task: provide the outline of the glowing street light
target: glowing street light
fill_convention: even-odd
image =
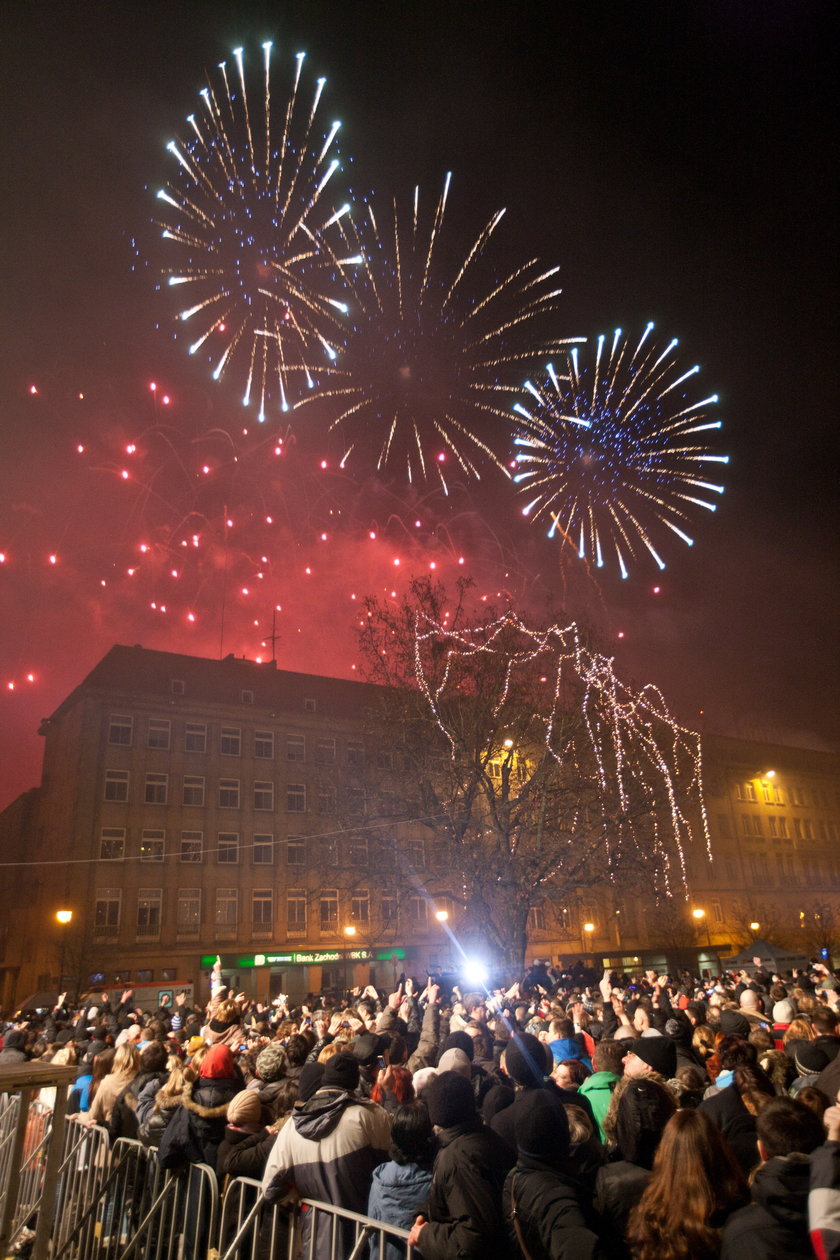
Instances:
[[[760,923],[757,921],[753,921],[749,924],[750,930],[754,933],[758,931],[760,927]]]
[[[587,922],[583,924],[583,930],[586,934],[591,935],[595,930],[595,924],[591,922]]]
[[[357,935],[357,929],[355,925],[350,924],[344,927],[343,931],[345,936],[352,938]]]
[[[449,914],[447,910],[443,909],[440,909],[435,912],[435,918],[438,922],[443,923],[447,922],[449,918]]]
[[[65,925],[69,924],[72,920],[73,916],[73,911],[68,909],[59,909],[56,913],[55,917],[60,924]]]

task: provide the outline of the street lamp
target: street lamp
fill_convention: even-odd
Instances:
[[[73,919],[73,911],[69,909],[58,909],[55,915],[56,920],[61,927],[60,939],[59,978],[58,989],[62,990],[63,983],[66,943],[66,931]]]
[[[447,922],[449,918],[449,914],[447,910],[443,909],[440,909],[435,912],[434,918],[440,923],[444,923]]]
[[[751,931],[756,934],[760,927],[760,923],[756,921],[752,921],[749,925]]]

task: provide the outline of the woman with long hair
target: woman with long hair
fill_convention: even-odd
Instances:
[[[712,1121],[701,1111],[689,1109],[676,1112],[666,1126],[654,1160],[652,1177],[630,1217],[627,1235],[628,1246],[633,1260],[714,1260],[720,1254],[722,1226],[731,1212],[750,1201],[746,1179],[725,1141]]]
[[[102,1078],[93,1094],[93,1086],[96,1082],[96,1069],[102,1056],[97,1056],[94,1066],[94,1081],[92,1085],[92,1099],[90,1107],[90,1122],[107,1125],[111,1119],[115,1103],[124,1090],[132,1084],[140,1069],[140,1053],[133,1044],[125,1042],[113,1052],[113,1058],[110,1068]]]

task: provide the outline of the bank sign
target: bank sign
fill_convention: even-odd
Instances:
[[[259,953],[252,955],[222,958],[222,968],[245,968],[286,965],[317,965],[342,961],[401,961],[405,959],[405,950],[402,946],[389,949],[374,950],[365,948],[313,951],[294,951],[279,953]],[[201,969],[212,970],[216,960],[216,955],[206,955],[201,957]]]

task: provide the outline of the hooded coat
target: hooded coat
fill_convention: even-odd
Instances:
[[[374,1170],[366,1214],[374,1219],[410,1230],[418,1214],[426,1203],[431,1185],[432,1171],[415,1163],[403,1164],[389,1161],[380,1165]],[[383,1260],[402,1260],[406,1252],[393,1244],[386,1243]]]
[[[467,1260],[501,1260],[510,1255],[501,1204],[502,1190],[506,1176],[515,1159],[508,1146],[493,1130],[483,1126],[477,1116],[474,1120],[439,1131],[438,1138],[440,1147],[435,1161],[429,1200],[428,1222],[422,1230],[418,1247],[425,1260],[447,1260],[451,1257]]]
[[[161,1134],[158,1159],[159,1165],[166,1169],[177,1168],[189,1163],[204,1163],[215,1169],[219,1147],[224,1137],[227,1124],[227,1107],[230,1099],[244,1087],[241,1078],[200,1078],[195,1082],[189,1082],[185,1085],[181,1103]]]
[[[724,1227],[721,1260],[793,1260],[797,1257],[812,1257],[814,1253],[810,1242],[808,1220],[808,1202],[811,1162],[807,1155],[795,1155],[771,1158],[756,1171],[752,1187],[752,1203],[732,1214]]]
[[[291,1119],[283,1126],[270,1152],[262,1182],[266,1200],[269,1204],[279,1201],[294,1187],[300,1196],[330,1203],[365,1215],[373,1170],[386,1160],[390,1139],[390,1121],[383,1109],[345,1090],[331,1086],[322,1088],[295,1110]],[[319,1218],[315,1241],[315,1257],[330,1257],[330,1220]],[[304,1219],[303,1254],[307,1255],[311,1217],[308,1213]],[[352,1227],[345,1238],[347,1253],[352,1249]]]

